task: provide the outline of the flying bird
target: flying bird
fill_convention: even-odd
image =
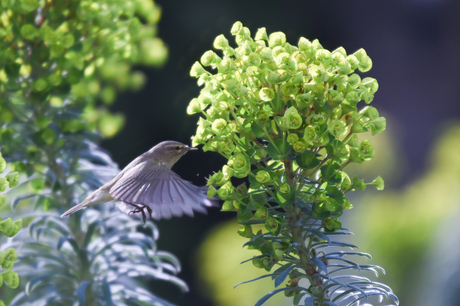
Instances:
[[[117,201],[121,210],[126,213],[131,214],[141,213],[144,224],[146,220],[146,213],[155,220],[164,219],[169,219],[173,216],[180,217],[185,214],[193,217],[195,211],[203,213],[207,212],[205,207],[215,206],[217,200],[208,198],[206,193],[207,187],[198,187],[183,179],[171,170],[172,166],[188,151],[197,149],[175,141],[165,141],[158,144],[132,161],[112,180],[90,194],[84,201],[65,212],[61,217],[66,217],[86,207],[112,201]]]

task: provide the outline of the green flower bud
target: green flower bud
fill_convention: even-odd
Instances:
[[[267,171],[263,170],[259,170],[255,176],[257,182],[262,183],[266,183],[270,181],[271,179],[270,175]]]
[[[363,117],[365,117],[371,120],[375,120],[375,119],[379,118],[379,113],[377,109],[371,106],[366,106],[368,107],[363,108],[359,113],[363,115]]]
[[[254,218],[257,220],[262,220],[267,218],[268,216],[268,211],[267,207],[263,206],[257,209],[254,215]]]
[[[339,207],[339,205],[337,201],[332,198],[328,197],[326,199],[324,204],[326,209],[331,212],[335,212]]]
[[[292,84],[294,84],[303,83],[304,81],[303,73],[304,72],[300,71],[298,72],[297,72],[291,80]]]
[[[281,68],[285,67],[289,62],[290,60],[290,54],[285,52],[282,52],[278,54],[274,59],[275,62],[278,67]]]
[[[223,141],[219,141],[217,144],[218,151],[227,155],[229,155],[235,150],[235,146],[232,140],[230,138],[229,140]]]
[[[269,232],[274,233],[277,231],[279,225],[277,220],[276,219],[272,217],[268,217],[265,223],[265,227]]]
[[[286,183],[282,183],[279,187],[279,191],[284,194],[288,194],[291,190],[291,186],[290,185]]]
[[[344,122],[340,120],[336,120],[338,121],[335,121],[330,124],[329,125],[328,129],[331,134],[336,138],[338,138],[345,133],[346,129],[346,126]]]
[[[204,69],[198,61],[196,61],[193,65],[190,71],[190,76],[195,77],[199,77],[201,75],[206,73],[206,69],[205,71]]]
[[[365,141],[361,142],[359,149],[359,152],[362,158],[366,161],[366,160],[370,160],[374,157],[375,153],[372,143],[368,140],[363,140]]]
[[[0,251],[0,264],[5,271],[11,270],[14,266],[14,262],[15,262],[17,258],[17,254],[15,250],[16,249],[10,248],[3,251]]]
[[[226,125],[227,127],[227,121],[224,119],[220,118],[215,120],[214,121],[212,124],[212,131],[218,135],[219,135],[224,132]]]
[[[250,172],[251,168],[250,167],[250,163],[249,159],[243,154],[241,153],[237,153],[231,157],[228,163],[229,166],[235,170],[235,172],[234,176],[238,178],[243,178],[247,176]]]
[[[359,94],[359,98],[362,100],[364,100],[366,104],[368,104],[372,102],[374,98],[374,95],[370,93],[370,89],[365,89]]]
[[[293,146],[294,151],[299,152],[303,152],[307,149],[308,145],[306,141],[304,139],[300,139],[300,140],[294,143]]]
[[[272,60],[273,56],[272,53],[272,49],[268,47],[264,47],[260,52],[260,56],[263,61],[268,61]]]
[[[338,220],[329,217],[323,220],[323,226],[325,230],[330,231],[340,230],[342,226],[341,222]]]
[[[268,41],[268,37],[267,35],[266,28],[264,27],[260,28],[259,28],[255,35],[255,40],[264,40]]]
[[[383,190],[384,188],[384,181],[379,175],[375,180],[368,184],[374,186],[378,190]]]
[[[17,186],[19,182],[19,173],[17,172],[12,172],[7,175],[6,178],[9,184],[9,187],[12,188]]]
[[[12,237],[17,234],[17,232],[21,229],[22,225],[22,219],[19,219],[13,222],[11,218],[7,218],[7,219],[0,221],[0,231],[2,231],[6,237]]]
[[[206,67],[211,65],[214,61],[214,59],[216,55],[212,50],[208,50],[210,51],[205,52],[202,56],[200,60],[201,64]]]
[[[266,88],[262,88],[259,92],[259,96],[262,101],[269,101],[273,100],[275,96],[275,91],[274,93],[273,89],[265,87]]]
[[[271,71],[270,72],[270,73],[266,75],[265,76],[265,80],[270,83],[275,84],[277,84],[281,82],[281,77],[278,73]]]
[[[286,127],[290,129],[299,129],[302,124],[302,118],[295,107],[291,106],[290,108],[286,110],[283,119]]]
[[[366,188],[366,184],[363,182],[365,181],[360,179],[356,176],[354,176],[352,180],[352,184],[353,188],[363,190],[363,192]]]
[[[244,225],[236,232],[241,236],[247,238],[253,238],[254,236],[253,232],[252,231],[252,227],[249,225]],[[262,263],[256,263],[257,260],[253,260],[254,267],[255,266],[259,268],[263,268]],[[256,265],[258,265],[259,264],[260,266],[260,267]]]
[[[299,139],[298,135],[294,133],[292,133],[287,136],[287,142],[291,145],[292,145],[298,141]]]
[[[250,65],[255,66],[259,66],[261,59],[258,53],[253,52],[249,54],[248,61]]]
[[[267,111],[263,110],[259,110],[256,114],[256,119],[262,121],[267,121],[269,119],[269,115]]]
[[[292,83],[286,83],[281,86],[283,94],[290,97],[295,98],[300,89],[299,87]]]
[[[337,105],[337,103],[332,103],[330,102],[342,102],[343,98],[343,93],[335,90],[329,90],[329,94],[331,99],[329,101],[331,104]]]
[[[326,63],[330,61],[331,59],[331,52],[328,50],[325,49],[321,49],[316,51],[315,56],[316,60],[322,63]]]
[[[232,27],[230,32],[231,32],[232,35],[242,34],[243,28],[243,24],[239,21],[238,21],[234,23]]]
[[[12,271],[8,271],[3,273],[3,278],[10,288],[14,289],[18,287],[19,285],[19,277],[17,273]]]
[[[334,54],[335,53],[339,53],[343,55],[345,58],[347,55],[347,53],[344,47],[340,46],[342,47],[339,47],[331,52]]]
[[[348,81],[349,85],[353,87],[354,88],[361,83],[361,77],[357,74],[353,74],[348,77]]]
[[[315,140],[317,136],[316,133],[315,129],[310,125],[305,128],[305,129],[303,138],[306,142],[310,144],[311,143]]]
[[[376,79],[369,77],[367,77],[362,80],[360,85],[369,89],[369,93],[373,95],[377,91],[379,87],[378,83]]]
[[[233,68],[233,64],[232,59],[228,58],[224,58],[220,63],[218,66],[218,72],[221,73],[225,73],[229,71]]]
[[[341,67],[345,65],[346,64],[350,65],[349,64],[346,60],[345,56],[342,53],[338,52],[333,52],[331,56],[332,62],[335,65],[339,67]]]
[[[263,265],[262,261],[263,263],[263,258],[257,258],[252,260],[252,264],[257,268],[261,269],[265,267]],[[239,234],[239,231],[238,232]]]
[[[355,56],[359,63],[358,64],[358,70],[362,72],[366,72],[370,70],[372,67],[372,61],[368,55],[367,54],[365,50],[361,48],[353,54]]]
[[[232,182],[226,182],[218,191],[218,195],[220,199],[225,200],[230,196],[231,196],[233,187],[231,183]]]
[[[309,51],[311,48],[311,42],[307,39],[303,37],[300,37],[298,44],[299,49],[302,51]]]
[[[200,113],[202,110],[201,104],[197,98],[193,98],[190,102],[187,108],[187,114],[192,115],[190,114]]]
[[[346,100],[352,105],[356,105],[356,103],[358,103],[360,99],[357,91],[351,91],[346,94]]]
[[[215,40],[214,41],[213,46],[215,49],[222,50],[228,47],[229,45],[228,41],[225,37],[225,36],[221,34],[222,35],[217,36]]]
[[[235,170],[231,168],[227,165],[224,165],[222,169],[223,177],[224,180],[227,181],[231,179],[231,177],[233,177],[235,173]]]
[[[348,55],[346,59],[347,61],[350,65],[350,69],[354,71],[354,70],[358,68],[359,62],[355,55],[351,54],[352,55]]]
[[[206,185],[209,186],[210,186],[214,184],[222,185],[223,184],[219,184],[224,178],[224,176],[222,172],[220,170],[219,172],[215,173],[209,177],[209,179]]]
[[[207,194],[208,198],[213,198],[217,193],[217,191],[215,187],[211,185],[211,186],[208,187],[208,189]]]
[[[338,70],[340,74],[345,75],[346,75],[350,74],[353,70],[351,68],[350,63],[349,65],[348,61],[345,61],[343,65],[341,66],[339,66],[339,70]]]
[[[286,43],[286,37],[284,33],[282,32],[275,32],[271,34],[270,34],[268,43],[270,47],[274,48],[272,47],[283,45]]]
[[[321,114],[311,114],[313,115],[308,116],[306,120],[307,123],[313,126],[319,126],[326,122],[326,118]]]

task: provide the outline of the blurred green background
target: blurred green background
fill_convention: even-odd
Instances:
[[[350,195],[355,208],[345,213],[343,224],[356,234],[346,241],[360,245],[362,250],[374,256],[372,263],[383,266],[388,274],[378,279],[392,287],[403,305],[460,305],[460,229],[457,223],[460,207],[460,58],[457,53],[460,48],[460,1],[448,0],[324,1],[249,1],[161,0],[155,2],[163,8],[158,34],[169,47],[169,60],[162,69],[150,70],[140,67],[148,77],[146,86],[141,91],[120,94],[112,107],[112,111],[125,113],[126,124],[122,132],[101,144],[123,168],[133,159],[159,142],[170,139],[188,143],[196,128],[197,116],[186,116],[186,108],[190,100],[198,95],[200,89],[189,75],[190,66],[211,48],[216,35],[224,34],[229,38],[231,25],[239,20],[254,33],[260,27],[267,27],[267,32],[284,31],[290,44],[296,44],[300,36],[318,40],[330,51],[342,45],[350,53],[362,47],[373,60],[373,69],[365,75],[378,79],[380,87],[372,104],[387,118],[387,132],[372,138],[377,152],[374,161],[354,167],[354,171],[369,181],[379,175],[385,179],[386,187],[381,193],[368,190]],[[160,233],[159,248],[178,255],[184,267],[180,276],[191,286],[191,292],[182,295],[174,286],[158,282],[151,284],[155,293],[179,305],[253,305],[256,300],[274,288],[270,281],[233,287],[237,283],[264,273],[250,264],[238,265],[243,260],[252,256],[251,252],[241,248],[245,240],[235,234],[238,227],[234,215],[213,209],[207,215],[158,222]],[[205,185],[205,177],[222,166],[224,160],[216,154],[199,151],[185,155],[173,169],[184,178],[200,185]],[[275,298],[265,305],[284,305]]]

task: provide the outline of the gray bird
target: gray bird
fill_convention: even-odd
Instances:
[[[130,214],[141,213],[145,224],[146,212],[155,220],[164,219],[169,219],[173,216],[180,217],[185,214],[193,217],[195,211],[206,213],[205,207],[214,206],[215,200],[207,198],[206,187],[198,187],[182,179],[170,169],[188,151],[197,149],[175,141],[165,141],[158,144],[148,151],[139,156],[128,165],[112,180],[90,194],[84,201],[65,212],[61,217],[66,217],[79,210],[89,206],[118,200],[120,209],[124,212]]]

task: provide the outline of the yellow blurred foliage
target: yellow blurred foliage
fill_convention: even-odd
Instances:
[[[232,288],[238,283],[249,280],[262,275],[271,273],[264,270],[254,267],[251,261],[241,264],[241,262],[254,256],[261,255],[259,251],[249,250],[242,245],[248,240],[238,235],[237,231],[240,227],[236,219],[225,222],[218,225],[209,232],[211,233],[201,246],[198,253],[197,264],[199,267],[199,273],[203,286],[202,295],[213,301],[215,306],[255,305],[256,301],[271,291],[275,289],[272,281],[270,277],[259,280]],[[275,306],[292,305],[292,298],[286,298],[282,292],[267,301],[263,306]]]

